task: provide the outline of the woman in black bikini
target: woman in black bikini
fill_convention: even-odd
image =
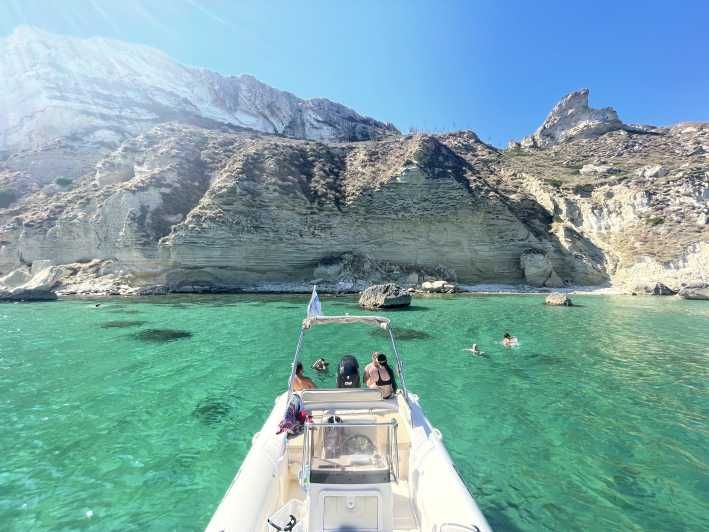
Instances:
[[[365,367],[365,375],[366,383],[369,388],[377,388],[381,390],[383,398],[389,398],[396,393],[397,387],[393,371],[388,364],[385,354],[380,352],[374,352],[372,355],[372,362]]]

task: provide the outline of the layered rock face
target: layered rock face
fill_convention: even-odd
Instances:
[[[625,126],[613,111],[588,109],[588,91],[570,94],[560,102],[530,140],[501,151],[482,143],[473,132],[400,136],[393,129],[326,100],[303,101],[247,78],[227,78],[177,65],[154,50],[94,39],[90,46],[116,53],[116,47],[129,47],[115,70],[134,82],[136,90],[105,82],[110,73],[83,41],[71,39],[45,47],[43,38],[24,35],[22,31],[5,41],[12,59],[0,54],[0,69],[14,68],[12,78],[0,77],[16,110],[0,116],[0,137],[6,148],[0,155],[0,274],[8,291],[35,281],[31,268],[50,260],[53,286],[62,293],[135,293],[305,289],[312,283],[334,290],[357,290],[371,283],[395,282],[404,288],[441,278],[461,285],[492,282],[551,288],[578,285],[616,285],[631,291],[653,291],[659,282],[675,293],[683,287],[709,285],[709,124],[680,124],[666,128]],[[91,71],[90,98],[68,86],[57,64],[72,72]],[[23,115],[41,100],[51,103],[38,114]],[[77,57],[65,65],[67,48]],[[28,94],[25,108],[17,95]]]
[[[505,200],[471,165],[435,136],[410,136],[387,141],[333,145],[225,132],[176,125],[160,127],[125,144],[98,164],[97,171],[69,192],[33,195],[22,204],[4,212],[5,223],[0,233],[0,269],[8,271],[19,264],[47,258],[57,264],[84,262],[97,258],[117,260],[134,283],[165,284],[174,290],[193,291],[309,282],[316,280],[349,290],[371,280],[395,279],[408,284],[443,274],[467,282],[497,281],[515,283],[524,281],[520,255],[532,246],[553,257],[558,270],[573,279],[575,266],[547,240],[537,238],[507,206]],[[478,150],[496,158],[496,152],[469,135],[461,139],[471,152]]]
[[[707,221],[709,190],[709,124],[679,124],[668,128],[654,128],[643,131],[616,130],[596,137],[563,142],[543,150],[514,148],[507,151],[502,168],[502,187],[529,195],[554,218],[548,229],[563,247],[573,254],[578,250],[602,263],[612,283],[629,291],[651,293],[659,281],[677,292],[684,283],[709,283],[709,228]],[[591,166],[600,172],[586,173],[580,171]]]

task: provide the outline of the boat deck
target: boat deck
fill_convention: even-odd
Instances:
[[[393,508],[394,532],[401,532],[420,531],[415,513],[410,499],[408,482],[404,481],[399,481],[398,483],[394,483],[392,487],[393,495]]]
[[[411,499],[408,479],[409,469],[409,459],[411,440],[406,421],[402,417],[399,404],[402,400],[399,396],[395,399],[369,403],[366,408],[351,408],[350,404],[333,405],[332,403],[321,405],[311,401],[306,401],[307,407],[313,414],[314,422],[324,422],[329,416],[336,415],[349,422],[367,422],[388,423],[396,419],[397,425],[397,445],[399,461],[398,468],[399,474],[397,479],[391,483],[393,520],[393,532],[411,532],[420,530],[413,503]],[[305,502],[306,494],[297,479],[302,468],[304,437],[303,434],[287,439],[288,479],[282,483],[281,504],[294,499]]]

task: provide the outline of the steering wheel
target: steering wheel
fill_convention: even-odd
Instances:
[[[355,434],[344,440],[343,445],[344,454],[352,455],[355,454],[365,454],[372,455],[375,451],[375,446],[370,438],[362,434]]]

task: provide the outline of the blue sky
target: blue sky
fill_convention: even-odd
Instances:
[[[472,129],[484,140],[499,145],[534,131],[556,101],[571,90],[589,87],[593,107],[614,106],[625,122],[664,125],[681,121],[709,121],[709,1],[600,1],[576,3],[557,1],[428,1],[414,0],[350,1],[283,1],[237,2],[198,0],[61,0],[0,0],[0,34],[8,34],[17,24],[31,24],[51,31],[82,36],[100,35],[146,44],[162,49],[181,63],[201,66],[227,74],[250,73],[265,82],[303,97],[325,96],[378,119],[391,121],[405,133],[412,127],[429,131]]]

